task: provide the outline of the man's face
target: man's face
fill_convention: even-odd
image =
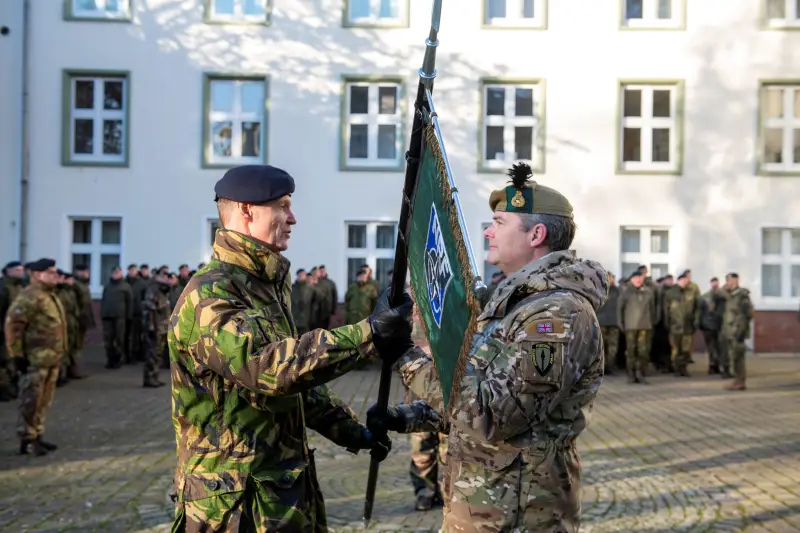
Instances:
[[[680,286],[678,287],[685,288],[689,285],[689,281],[688,277],[685,277],[685,276],[678,280],[678,284]]]
[[[664,285],[668,287],[672,287],[674,284],[674,278],[666,278],[664,281]]]
[[[122,271],[118,269],[114,269],[116,270],[112,271],[111,278],[115,280],[118,280],[122,278]]]
[[[713,280],[715,281],[711,281],[711,288],[712,290],[716,290],[719,288],[720,284],[718,280]]]
[[[356,280],[359,284],[362,284],[366,282],[367,277],[366,273],[361,273],[357,275]]]
[[[327,278],[327,273],[326,268],[322,267],[324,268],[320,268],[318,272],[320,278],[325,279]]]
[[[307,273],[305,272],[299,272],[297,275],[297,281],[306,281],[307,279]]]
[[[89,271],[87,270],[79,270],[75,272],[76,277],[80,279],[88,280],[89,278]]]
[[[250,232],[253,237],[265,243],[270,249],[280,252],[288,249],[291,232],[291,226],[297,222],[291,208],[291,198],[289,194],[281,198],[263,205],[255,205],[251,206],[252,219],[249,223]]]
[[[6,269],[5,276],[11,278],[22,279],[24,276],[24,266],[22,265],[17,266]]]
[[[738,287],[738,278],[729,277],[727,278],[726,279],[726,288],[730,290],[734,289]]]
[[[608,278],[610,286],[614,286],[616,285],[616,281],[615,277],[611,274],[609,274]]]
[[[644,276],[640,275],[636,276],[631,276],[630,281],[633,286],[638,288],[642,286],[644,282]]]
[[[155,275],[155,281],[159,283],[165,285],[170,285],[169,281],[168,276],[165,275],[159,272]]]
[[[185,278],[189,276],[190,272],[189,268],[188,267],[184,267],[179,270],[180,276]]]
[[[146,268],[141,268],[139,272],[142,277],[149,277],[150,273],[150,272],[149,268],[145,267]]]
[[[58,284],[60,277],[55,267],[51,267],[46,270],[41,272],[33,272],[31,277],[35,280],[44,285],[50,287],[52,287]]]
[[[138,276],[138,268],[134,267],[132,267],[128,269],[128,276],[133,278]]]
[[[489,251],[487,259],[489,263],[497,266],[506,274],[517,270],[509,265],[526,264],[531,252],[532,234],[537,228],[532,228],[529,232],[525,232],[520,218],[515,214],[500,211],[494,214],[492,223],[484,232],[484,237],[489,240]]]
[[[74,278],[72,277],[67,277],[69,278],[65,278],[65,281],[66,285],[71,286],[74,284]]]

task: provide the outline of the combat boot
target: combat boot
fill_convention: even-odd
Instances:
[[[26,439],[22,439],[20,443],[20,447],[19,452],[22,455],[27,455],[32,452],[35,456],[44,456],[49,452],[36,440]]]
[[[145,388],[158,388],[163,385],[161,382],[153,380],[148,380],[144,381],[143,386]]]
[[[58,446],[55,444],[42,440],[41,436],[38,436],[36,442],[43,448],[48,452],[57,450]]]

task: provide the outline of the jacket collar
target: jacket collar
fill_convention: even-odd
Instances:
[[[288,271],[290,266],[289,260],[280,254],[271,250],[265,245],[243,234],[230,230],[221,229],[216,232],[213,255],[215,259],[221,262],[235,265],[259,277],[264,278],[269,281],[278,281],[284,277]]]

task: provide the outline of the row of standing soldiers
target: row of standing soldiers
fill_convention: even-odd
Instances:
[[[625,356],[629,383],[647,383],[648,366],[652,362],[657,369],[665,373],[673,372],[679,376],[689,376],[688,365],[693,362],[691,356],[694,334],[701,330],[709,355],[709,374],[719,374],[723,378],[735,377],[731,390],[744,390],[746,377],[744,361],[745,341],[749,335],[753,309],[748,290],[739,286],[737,273],[731,273],[726,276],[725,286],[721,287],[718,278],[712,278],[710,289],[704,295],[691,279],[691,271],[687,270],[679,275],[676,284],[671,274],[654,282],[647,274],[647,266],[642,266],[618,287],[611,275],[608,301],[598,312],[598,318],[603,329],[607,371],[611,374],[619,345],[621,331],[626,348]]]

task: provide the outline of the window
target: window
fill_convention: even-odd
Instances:
[[[620,269],[621,277],[628,277],[637,270],[640,265],[647,265],[650,275],[654,280],[670,273],[672,262],[671,260],[669,230],[662,228],[632,227],[621,227],[620,244],[621,254],[620,261],[621,265]]]
[[[774,29],[787,28],[795,28],[800,27],[800,0],[760,0],[765,3],[763,8],[765,23],[766,27]]]
[[[378,282],[381,288],[388,287],[389,271],[393,270],[397,231],[397,224],[393,222],[347,222],[347,246],[346,250],[347,270],[346,284],[354,282],[357,274],[363,264],[367,264],[373,269],[373,276]]]
[[[480,137],[482,160],[481,171],[505,171],[513,162],[526,161],[535,171],[544,172],[543,132],[542,119],[544,112],[544,82],[533,80],[526,82],[508,82],[486,80],[482,82],[482,128]]]
[[[792,84],[767,83],[761,85],[760,104],[760,170],[764,172],[787,173],[800,173],[800,81]]]
[[[205,261],[210,261],[213,254],[213,247],[215,240],[217,230],[222,228],[218,218],[207,218],[204,230],[204,255]]]
[[[64,112],[65,132],[62,150],[62,164],[67,165],[90,165],[127,166],[128,158],[129,104],[130,100],[129,77],[128,73],[87,73],[75,71],[65,71],[63,87],[66,96]]]
[[[408,28],[409,22],[410,0],[345,0],[343,26],[348,27],[397,27]]]
[[[267,81],[265,77],[230,78],[206,75],[205,83],[204,158],[204,167],[227,167],[243,164],[266,163],[265,133],[267,124]]]
[[[685,16],[686,0],[620,0],[622,4],[622,14],[621,27],[625,29],[685,29]]]
[[[91,218],[77,217],[71,219],[71,270],[81,263],[89,266],[91,273],[91,284],[90,288],[95,298],[101,295],[103,286],[109,278],[114,267],[122,264],[121,254],[122,246],[122,238],[121,219],[109,218]]]
[[[271,0],[206,0],[206,21],[217,23],[241,23],[268,24],[271,8]]]
[[[342,125],[343,129],[342,166],[344,170],[384,170],[400,170],[404,169],[402,138],[402,112],[401,107],[402,83],[398,80],[372,81],[346,80],[343,102],[344,119]]]
[[[546,29],[547,13],[547,0],[483,0],[483,22],[486,27],[506,28],[511,27],[522,27],[542,29]]]
[[[98,20],[127,21],[131,21],[131,9],[130,0],[67,0],[65,16],[66,20]]]
[[[764,228],[762,231],[761,294],[764,298],[774,300],[792,301],[795,306],[800,296],[800,229]]]
[[[680,120],[681,112],[679,101],[681,85],[677,82],[650,85],[633,83],[622,83],[620,87],[620,148],[618,168],[620,172],[653,172],[671,174],[680,173]]]
[[[489,246],[489,240],[484,235],[483,240],[483,275],[482,273],[483,282],[488,286],[491,282],[491,276],[500,271],[496,266],[488,262]],[[482,223],[482,235],[485,233],[486,229],[492,225],[492,223]]]

